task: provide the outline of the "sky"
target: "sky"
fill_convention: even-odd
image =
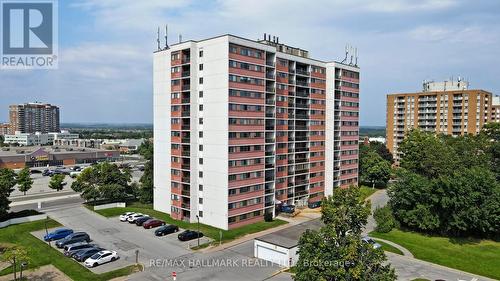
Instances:
[[[385,126],[386,93],[419,91],[423,80],[442,80],[460,76],[469,80],[472,88],[480,88],[500,95],[500,0],[315,0],[309,1],[287,0],[227,0],[184,0],[59,0],[59,68],[55,70],[0,70],[0,121],[8,120],[8,105],[33,101],[52,103],[61,106],[61,122],[126,123],[153,123],[152,74],[152,54],[156,47],[157,26],[169,25],[169,44],[177,43],[179,33],[184,40],[198,40],[228,33],[252,39],[262,38],[264,32],[279,37],[280,42],[308,50],[310,57],[326,61],[343,60],[346,43],[358,48],[361,73],[360,98],[360,125],[365,126]]]

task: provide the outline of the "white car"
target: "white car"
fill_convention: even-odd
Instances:
[[[120,221],[124,222],[127,221],[130,216],[136,214],[135,212],[127,212],[119,216]]]
[[[145,216],[141,213],[137,213],[130,215],[127,220],[130,223],[134,223],[136,219],[141,218],[139,217]]]
[[[87,267],[94,267],[105,263],[114,261],[118,259],[119,257],[117,253],[118,252],[105,250],[97,253],[93,255],[89,258],[85,260],[84,265]]]

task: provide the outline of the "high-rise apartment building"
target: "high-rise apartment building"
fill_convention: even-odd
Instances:
[[[359,68],[352,63],[326,62],[310,58],[307,51],[281,44],[277,39],[256,41],[229,35],[224,35],[206,40],[181,42],[154,53],[154,186],[154,208],[169,213],[175,219],[200,222],[223,229],[229,229],[262,220],[265,213],[275,214],[275,206],[280,203],[297,205],[319,200],[336,188],[357,184],[358,170]]]
[[[456,136],[467,134],[477,134],[490,117],[490,110],[492,103],[492,94],[483,90],[469,90],[467,82],[459,80],[457,81],[435,82],[424,82],[422,92],[412,93],[400,93],[387,95],[387,146],[393,155],[397,164],[400,157],[398,154],[398,147],[403,140],[406,132],[413,128],[420,128],[426,131]]]
[[[26,104],[12,105],[9,107],[10,129],[10,134],[15,134],[15,132],[28,133],[34,133],[38,132],[42,133],[55,132],[60,132],[59,107],[50,104],[34,103],[24,103]]]
[[[496,122],[499,123],[500,121],[500,96],[496,96],[492,98],[492,103],[490,119],[492,122]]]

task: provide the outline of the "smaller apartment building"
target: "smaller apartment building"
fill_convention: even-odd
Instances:
[[[494,98],[493,96],[492,103],[490,119],[493,123],[494,122],[500,123],[500,96],[495,96]]]
[[[398,148],[405,136],[406,132],[414,128],[419,128],[425,131],[438,133],[455,136],[479,133],[483,125],[490,120],[491,115],[490,111],[492,107],[492,93],[482,90],[468,90],[468,83],[461,81],[448,81],[439,83],[431,82],[425,82],[423,92],[407,93],[387,94],[387,146],[389,150],[394,156],[396,164],[400,158],[398,154]]]

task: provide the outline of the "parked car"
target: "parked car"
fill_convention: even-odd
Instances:
[[[136,213],[138,214],[134,214],[128,217],[127,221],[132,224],[132,223],[136,223],[134,222],[139,218],[144,217],[144,215],[140,213]]]
[[[374,249],[378,249],[381,248],[381,245],[373,240],[373,239],[367,236],[366,236],[361,239],[361,241],[366,243],[372,245]]]
[[[59,228],[52,232],[51,232],[44,236],[44,241],[52,241],[62,239],[69,235],[73,233],[73,231],[72,229],[64,228]]]
[[[119,257],[117,253],[118,252],[105,250],[97,253],[93,255],[89,258],[85,260],[84,265],[87,267],[94,267],[105,263],[114,261],[118,259]]]
[[[71,257],[76,260],[80,262],[82,262],[89,258],[95,254],[105,249],[99,247],[95,247],[93,248],[88,248],[80,250],[74,253],[73,254]]]
[[[82,173],[80,172],[82,171],[73,171],[70,173],[70,177],[73,178],[75,178]]]
[[[64,252],[63,252],[65,256],[69,256],[69,257],[74,253],[78,251],[83,249],[88,248],[96,247],[96,245],[87,243],[86,241],[82,242],[78,242],[73,244],[71,244],[64,246]]]
[[[144,171],[145,170],[145,166],[143,165],[137,165],[136,168],[140,171]]]
[[[156,227],[165,225],[165,222],[157,219],[151,219],[143,223],[143,227],[146,229],[148,229]]]
[[[139,218],[138,217],[135,221],[135,224],[138,226],[143,226],[144,222],[145,222],[149,220],[153,218],[149,216],[143,216]]]
[[[53,175],[53,171],[49,170],[50,169],[45,169],[42,173],[43,176],[51,176]]]
[[[293,205],[282,205],[280,209],[280,211],[284,213],[288,213],[290,214],[295,212],[295,206]]]
[[[91,241],[90,237],[87,233],[83,232],[75,232],[71,234],[62,239],[57,241],[56,244],[56,245],[58,248],[62,248],[67,245],[79,242],[83,242],[84,241],[89,242]]]
[[[32,174],[38,174],[42,173],[42,171],[37,169],[31,169],[30,172]]]
[[[174,225],[164,225],[166,226],[162,226],[155,230],[155,232],[154,232],[156,236],[162,236],[173,233],[178,232],[179,230],[178,226]]]
[[[79,166],[74,166],[70,168],[71,170],[75,171],[79,171],[81,167]]]
[[[313,209],[321,207],[321,201],[316,201],[314,202],[309,202],[308,204],[308,208]]]
[[[119,216],[120,221],[124,222],[128,220],[129,216],[136,214],[135,212],[126,212]]]
[[[185,230],[185,231],[181,233],[178,235],[178,239],[181,241],[187,241],[195,239],[199,237],[200,238],[204,236],[203,233],[195,231],[189,230]]]

